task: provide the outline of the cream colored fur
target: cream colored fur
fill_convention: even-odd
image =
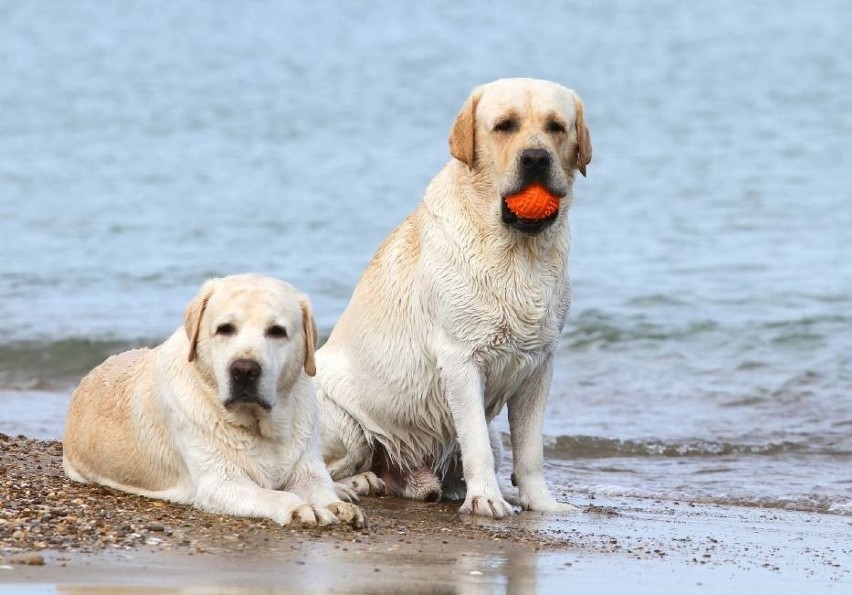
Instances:
[[[332,476],[363,493],[381,488],[383,478],[392,492],[410,497],[433,500],[435,484],[424,477],[424,470],[434,474],[446,497],[465,498],[460,512],[501,517],[514,511],[502,495],[496,474],[503,453],[499,438],[488,425],[507,404],[514,457],[514,474],[522,508],[541,512],[577,510],[553,499],[543,476],[542,420],[552,375],[553,356],[570,305],[570,289],[567,273],[569,241],[568,209],[576,170],[584,174],[591,159],[591,141],[583,117],[583,104],[574,92],[552,82],[527,79],[505,79],[476,88],[459,113],[450,134],[451,161],[432,180],[418,209],[388,236],[364,272],[345,311],[325,346],[317,353],[317,383],[325,458]],[[500,216],[504,197],[523,189],[522,156],[527,149],[543,149],[553,161],[547,173],[550,189],[561,196],[559,214],[549,227],[531,236],[507,225]]]
[[[313,384],[315,328],[308,299],[284,282],[257,275],[239,275],[207,281],[186,309],[185,325],[158,347],[131,351],[110,358],[85,377],[73,395],[65,431],[63,463],[67,476],[76,481],[98,483],[135,494],[188,504],[210,512],[240,516],[269,518],[285,526],[293,521],[308,525],[336,523],[341,520],[363,527],[363,515],[356,506],[340,501],[321,457],[317,421],[317,406]],[[228,368],[235,360],[251,360],[260,366],[255,402],[228,402],[237,392]]]

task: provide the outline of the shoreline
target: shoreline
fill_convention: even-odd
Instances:
[[[509,592],[563,592],[577,586],[593,587],[597,593],[658,592],[666,588],[683,593],[747,586],[750,593],[812,593],[815,586],[842,592],[852,584],[852,519],[845,516],[629,498],[576,501],[582,512],[554,516],[525,512],[511,519],[493,520],[458,516],[458,503],[422,503],[393,498],[365,498],[361,503],[370,525],[364,531],[341,527],[310,529],[282,527],[265,520],[226,517],[67,480],[61,470],[61,443],[2,435],[0,447],[0,592],[54,592],[57,585],[152,589],[219,586],[230,590],[337,591],[477,592],[497,589]]]

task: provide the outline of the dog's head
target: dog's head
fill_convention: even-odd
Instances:
[[[559,216],[559,210],[542,220],[524,220],[508,210],[505,198],[519,193],[532,184],[539,184],[561,199],[569,194],[576,170],[585,175],[592,156],[591,139],[583,117],[583,103],[575,92],[553,82],[533,79],[502,79],[476,88],[461,109],[450,132],[449,142],[452,155],[471,169],[477,176],[496,188],[502,204],[495,205],[504,224],[527,234],[537,234],[551,225]]]
[[[205,380],[214,384],[221,402],[229,411],[250,410],[257,415],[270,411],[277,403],[279,394],[284,395],[296,382],[303,370],[309,377],[316,373],[314,355],[317,339],[317,331],[308,299],[288,284],[273,278],[252,274],[246,274],[208,280],[186,308],[184,324],[190,347],[188,357]]]

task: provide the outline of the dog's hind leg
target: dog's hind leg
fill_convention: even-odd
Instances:
[[[503,461],[504,453],[502,438],[499,431],[489,424],[488,428],[490,445],[494,460],[494,473],[499,475],[499,471]]]
[[[340,499],[345,501],[356,502],[360,496],[377,495],[384,495],[386,491],[385,482],[372,471],[363,469],[369,464],[371,451],[365,440],[364,442],[347,450],[343,442],[336,445],[343,448],[341,455],[326,461],[327,468],[335,483],[335,492]],[[326,453],[335,451],[325,447]],[[336,450],[341,453],[341,448]]]
[[[463,501],[466,496],[467,489],[465,481],[460,453],[456,448],[456,452],[450,456],[442,474],[442,492],[443,500],[448,501]]]
[[[514,506],[520,506],[520,500],[515,490],[507,487],[500,477],[499,472],[504,456],[504,448],[501,434],[497,429],[489,424],[489,437],[492,451],[495,463],[495,472],[502,495],[505,500]]]
[[[330,399],[324,398],[319,391],[317,395],[320,408],[320,432],[323,459],[332,477],[335,481],[360,473],[368,469],[372,458],[372,452],[360,426],[350,415]]]
[[[384,481],[371,471],[367,471],[347,477],[341,479],[335,482],[335,490],[339,498],[344,501],[357,502],[360,496],[380,496],[386,494],[387,490]]]
[[[335,483],[334,487],[337,497],[346,502],[357,502],[360,496],[373,495],[383,495],[386,490],[384,483],[376,474],[369,470],[373,456],[372,449],[368,443],[361,427],[350,415],[330,400],[318,395],[321,409],[320,422],[324,461],[331,476]]]

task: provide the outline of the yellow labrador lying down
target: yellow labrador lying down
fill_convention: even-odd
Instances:
[[[542,423],[552,375],[553,356],[570,304],[570,287],[566,272],[569,250],[568,210],[576,170],[585,175],[592,149],[580,99],[574,92],[555,83],[528,79],[505,79],[476,88],[456,118],[448,140],[453,158],[430,183],[420,206],[386,239],[361,277],[349,305],[317,358],[317,383],[325,458],[333,477],[363,494],[384,489],[402,496],[426,500],[464,499],[461,512],[501,518],[514,511],[503,495],[495,473],[503,456],[500,438],[488,425],[507,404],[514,458],[513,482],[518,487],[521,508],[537,511],[577,510],[572,505],[557,502],[549,492],[543,474]],[[509,210],[505,199],[537,183],[559,198],[558,210],[544,219],[526,220]]]
[[[361,527],[365,521],[358,506],[340,501],[321,457],[318,432],[317,405],[313,384],[316,332],[308,299],[283,281],[256,275],[239,275],[207,281],[185,311],[185,326],[156,348],[129,351],[110,358],[85,377],[73,395],[65,431],[63,464],[67,476],[75,481],[97,483],[136,494],[192,505],[212,513],[269,518],[285,526],[292,521],[307,525],[324,525],[342,521]]]

